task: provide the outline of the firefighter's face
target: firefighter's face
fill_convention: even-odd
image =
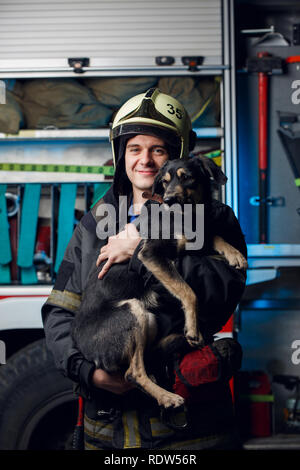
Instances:
[[[125,153],[125,166],[127,175],[135,191],[135,189],[142,191],[151,189],[156,175],[163,164],[167,161],[169,156],[164,141],[161,139],[153,136],[145,135],[138,135],[128,140]]]

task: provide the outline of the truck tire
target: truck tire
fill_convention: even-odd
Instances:
[[[46,347],[45,340],[43,339],[30,344],[13,355],[0,369],[0,450],[49,449],[71,449],[72,435],[76,423],[77,413],[77,400],[72,390],[72,382],[63,376],[56,368],[52,356]]]

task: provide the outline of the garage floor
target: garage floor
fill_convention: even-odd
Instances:
[[[243,443],[243,448],[246,450],[300,450],[300,434],[277,434],[272,436],[263,438],[252,438],[248,440]]]

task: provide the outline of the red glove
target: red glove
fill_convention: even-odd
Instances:
[[[232,377],[233,373],[239,369],[241,365],[242,352],[239,343],[230,338],[215,341],[215,342],[200,349],[192,351],[184,356],[181,361],[175,364],[175,382],[173,386],[173,391],[184,398],[187,403],[200,401],[214,399],[213,389],[208,384],[219,383],[227,381]]]

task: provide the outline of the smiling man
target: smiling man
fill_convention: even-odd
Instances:
[[[54,288],[42,310],[42,314],[47,344],[53,354],[57,368],[73,381],[77,391],[85,400],[85,418],[84,425],[86,449],[165,448],[195,449],[212,448],[235,448],[236,443],[233,437],[234,424],[232,403],[228,380],[240,364],[241,354],[239,345],[231,339],[214,341],[213,335],[220,331],[235,309],[245,288],[245,273],[216,258],[213,252],[184,252],[176,262],[180,274],[195,292],[199,306],[199,324],[208,344],[213,343],[219,358],[217,377],[213,376],[216,367],[206,358],[209,368],[205,370],[205,380],[212,377],[212,383],[197,392],[197,401],[188,406],[186,414],[189,424],[184,433],[178,433],[162,419],[161,411],[155,400],[125,381],[123,376],[108,373],[87,360],[75,346],[71,336],[72,321],[77,312],[88,281],[90,271],[97,264],[105,263],[99,273],[100,280],[114,264],[122,263],[127,274],[145,285],[150,282],[162,298],[155,312],[159,334],[163,336],[183,331],[183,313],[178,303],[171,294],[167,295],[163,287],[137,258],[141,246],[139,234],[132,223],[144,201],[143,192],[151,189],[156,173],[168,159],[188,158],[195,141],[190,119],[184,107],[173,97],[163,94],[157,89],[150,89],[145,93],[131,98],[120,108],[113,121],[110,138],[115,169],[114,183],[109,190],[80,221],[73,234],[60,267]],[[117,226],[116,234],[105,240],[97,236],[97,209],[102,205],[112,204],[116,212],[117,223],[120,210],[119,199],[124,194],[127,198],[128,217],[126,226]],[[227,235],[226,240],[246,256],[246,246],[238,221],[229,207],[216,201],[214,206],[215,218]],[[165,386],[172,390],[174,378],[172,367],[166,377],[166,366],[160,357],[151,365],[163,381]]]
[[[168,160],[169,156],[165,143],[162,139],[153,136],[143,135],[138,135],[128,140],[125,153],[125,171],[132,185],[133,195],[133,204],[143,204],[145,200],[142,195],[145,190],[151,189],[156,175],[163,164]]]

